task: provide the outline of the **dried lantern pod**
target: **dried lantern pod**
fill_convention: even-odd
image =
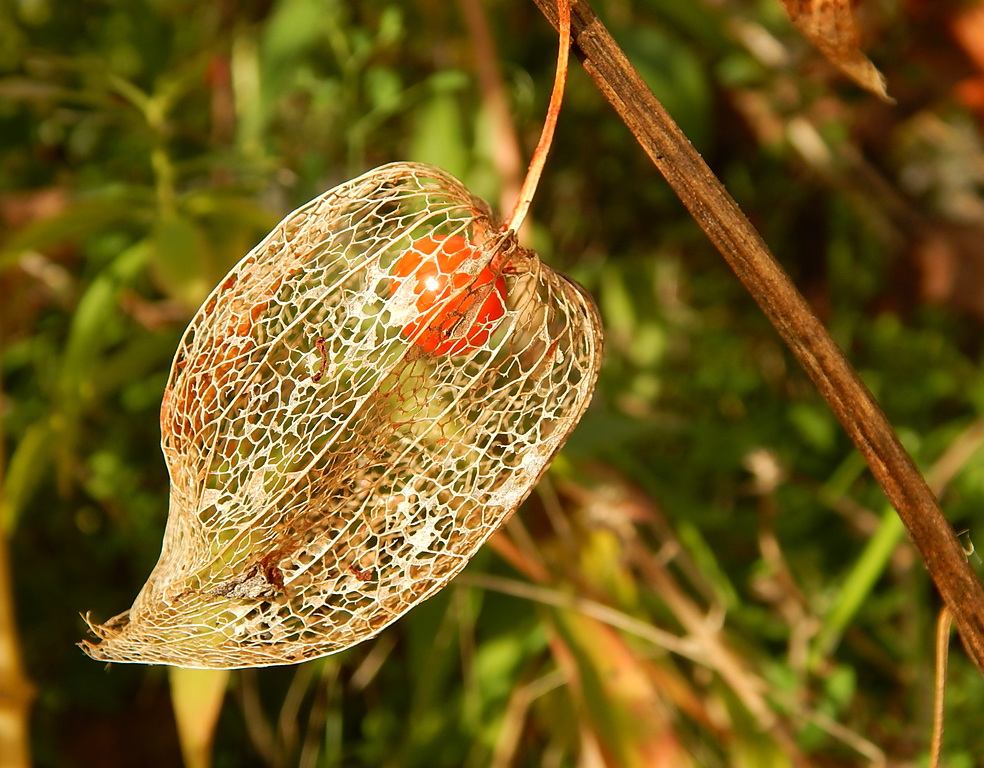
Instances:
[[[160,560],[130,610],[102,625],[90,625],[100,642],[82,644],[93,659],[206,668],[233,668],[294,663],[336,652],[374,635],[449,582],[527,496],[582,415],[596,383],[602,345],[601,322],[589,296],[495,226],[487,206],[446,173],[420,164],[389,164],[336,188],[289,215],[213,291],[186,331],[171,368],[161,413],[162,445],[171,478],[170,510]]]

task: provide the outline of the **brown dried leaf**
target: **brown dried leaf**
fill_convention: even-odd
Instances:
[[[559,666],[565,673],[590,735],[590,741],[596,744],[606,766],[649,766],[653,768],[691,768],[695,764],[676,728],[676,703],[671,696],[685,689],[687,698],[700,704],[692,688],[669,664],[660,665],[641,656],[613,629],[590,617],[572,613],[558,617],[557,632],[551,639],[551,650]],[[666,684],[673,685],[673,692],[664,688]]]
[[[861,35],[854,18],[850,0],[782,0],[790,18],[805,36],[834,64],[845,74],[861,86],[888,102],[895,102],[887,93],[884,77],[860,49]]]

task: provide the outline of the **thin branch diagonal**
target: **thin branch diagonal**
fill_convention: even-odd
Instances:
[[[963,549],[932,493],[869,391],[740,209],[647,86],[585,0],[571,0],[572,41],[586,71],[768,317],[833,410],[905,524],[954,619],[969,655],[984,675],[984,589],[968,562]],[[534,0],[545,17],[558,28],[557,8],[552,0]]]

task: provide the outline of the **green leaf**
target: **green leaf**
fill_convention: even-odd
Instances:
[[[377,43],[380,47],[384,47],[396,42],[403,36],[403,17],[402,10],[394,4],[385,8],[380,17],[377,34]]]
[[[893,507],[885,506],[878,529],[870,539],[843,582],[831,607],[823,618],[822,626],[814,641],[813,662],[817,665],[835,650],[846,628],[854,618],[871,593],[886,568],[896,547],[905,535],[906,529]]]
[[[827,405],[819,402],[797,402],[790,406],[788,413],[788,417],[799,436],[808,444],[823,453],[828,453],[834,448],[839,430],[831,411]]]
[[[619,31],[619,36],[626,53],[650,88],[698,150],[707,146],[711,123],[711,91],[704,66],[692,48],[682,42],[675,36],[655,26],[638,26]]]
[[[204,234],[193,220],[181,215],[174,215],[160,218],[154,228],[151,238],[152,267],[159,285],[166,294],[192,311],[196,310],[214,286],[215,280],[212,274],[210,249]]]
[[[371,67],[366,71],[365,82],[367,91],[374,110],[390,113],[398,109],[403,91],[402,83],[398,73],[387,67]]]
[[[469,82],[469,77],[465,72],[455,69],[445,69],[435,73],[428,79],[427,84],[435,94],[449,94],[459,92],[468,86]]]
[[[721,566],[713,550],[704,537],[699,528],[690,521],[685,519],[676,522],[676,531],[679,538],[696,564],[702,574],[712,586],[718,599],[726,609],[734,609],[739,605],[740,601],[737,591]]]
[[[616,268],[610,267],[602,270],[601,279],[600,305],[607,329],[614,339],[627,343],[631,340],[637,323],[636,313],[629,290],[623,279],[623,273]]]
[[[57,387],[57,397],[51,425],[57,439],[55,443],[58,466],[59,485],[63,492],[68,488],[74,475],[75,448],[83,404],[95,391],[93,378],[101,363],[104,349],[112,340],[107,331],[120,313],[119,294],[122,287],[131,282],[144,267],[148,259],[147,241],[141,241],[125,251],[92,282],[82,297],[74,314],[63,356]]]
[[[459,106],[454,97],[444,92],[436,93],[419,109],[417,123],[411,142],[410,159],[419,162],[428,163],[442,168],[457,178],[461,178],[467,175],[469,160]]]
[[[30,426],[16,448],[5,471],[3,493],[0,499],[0,529],[8,538],[15,530],[21,513],[40,483],[51,460],[51,429],[47,419],[34,423]]]
[[[285,0],[279,3],[266,26],[262,44],[264,57],[272,61],[280,61],[296,57],[301,53],[313,46],[323,37],[325,21],[327,17],[325,3],[314,0]]]
[[[201,237],[208,256],[203,266],[208,291],[217,284],[234,265],[275,226],[279,219],[267,209],[242,196],[214,191],[196,193],[181,201],[181,209]],[[192,311],[197,309],[198,303],[187,308]]]
[[[141,241],[125,251],[92,282],[82,297],[73,317],[62,365],[61,392],[65,394],[78,390],[81,381],[89,371],[97,367],[101,350],[107,345],[106,327],[119,312],[118,296],[121,288],[133,281],[146,264],[149,256],[146,241]]]

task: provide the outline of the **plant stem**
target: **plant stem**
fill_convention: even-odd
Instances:
[[[964,550],[926,483],[875,400],[745,216],[647,86],[585,0],[572,0],[572,34],[576,54],[598,87],[784,339],[844,427],[907,528],[954,619],[970,657],[984,676],[984,589],[968,562]],[[534,0],[546,18],[558,28],[557,10],[551,0]]]
[[[883,573],[905,531],[899,517],[891,507],[887,507],[883,514],[878,528],[868,541],[861,555],[854,564],[849,575],[837,593],[837,597],[831,609],[824,617],[822,627],[814,642],[814,665],[829,656],[838,644],[846,627],[853,619]]]
[[[905,532],[905,527],[891,506],[886,505],[877,529],[871,537],[843,583],[832,606],[823,618],[823,624],[814,641],[813,664],[817,665],[834,650],[848,624],[852,621],[882,575]],[[927,471],[926,475],[929,486],[934,494],[941,495],[947,486],[984,444],[984,419],[978,419],[961,433]]]
[[[24,672],[17,626],[9,551],[9,531],[0,531],[0,765],[16,768],[27,768],[31,765],[30,746],[30,713],[35,691]],[[6,458],[3,446],[0,441],[0,498],[2,498]],[[0,399],[3,395],[3,381],[0,377]]]
[[[945,699],[949,640],[952,620],[948,607],[944,606],[941,610],[937,622],[936,651],[936,671],[934,685],[935,692],[934,699],[934,715],[929,757],[930,761],[930,768],[939,768],[941,760],[945,717]]]
[[[550,21],[557,27],[560,34],[560,40],[555,78],[548,109],[541,135],[514,208],[503,229],[518,232],[524,221],[536,190],[552,141],[563,97],[567,73],[571,39],[570,32],[570,0],[558,0],[557,8],[553,10],[559,15]]]

